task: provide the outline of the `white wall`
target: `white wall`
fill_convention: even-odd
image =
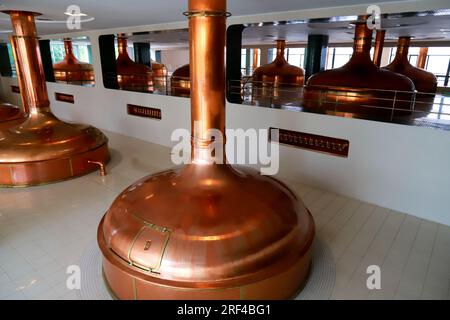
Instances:
[[[189,50],[187,49],[175,49],[173,50],[162,50],[161,53],[161,61],[167,68],[169,72],[173,72],[174,71],[178,68],[184,65],[189,63]]]
[[[350,140],[350,153],[347,159],[282,146],[280,151],[282,176],[344,195],[441,223],[450,225],[450,202],[447,197],[450,193],[450,132],[432,129],[298,112],[246,106],[227,103],[227,126],[231,128],[262,128],[275,127],[346,139]],[[137,27],[128,29],[84,32],[91,38],[93,49],[93,62],[96,74],[96,87],[88,88],[52,83],[48,83],[48,90],[54,113],[63,119],[90,123],[98,127],[167,146],[171,146],[170,135],[175,128],[190,128],[189,99],[113,90],[103,88],[99,53],[97,40],[99,35],[117,32],[146,31],[185,27],[185,22],[166,25]],[[235,17],[233,22],[286,20],[308,17],[323,17],[342,14],[363,14],[365,6],[315,11],[314,10],[246,17]],[[162,120],[158,121],[126,115],[126,103],[142,105],[162,109]],[[384,12],[428,10],[433,2],[427,7],[422,3],[390,4],[384,7]],[[10,85],[17,84],[16,79],[0,78],[0,87],[3,98],[14,103],[19,103],[19,96],[11,92]],[[54,91],[75,95],[75,104],[60,103],[54,100]]]

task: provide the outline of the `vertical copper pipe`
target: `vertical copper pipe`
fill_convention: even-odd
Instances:
[[[417,61],[417,65],[416,65],[418,68],[425,69],[426,62],[428,54],[428,47],[421,47],[419,53],[418,59]]]
[[[396,54],[395,60],[404,61],[409,61],[408,59],[408,55],[410,43],[410,37],[400,37],[398,41],[397,49]]]
[[[22,74],[21,66],[18,61],[17,52],[16,39],[12,36],[9,37],[10,41],[11,47],[16,69],[16,73],[18,81],[19,87],[21,93],[22,107],[24,113],[27,114],[29,113],[29,109],[28,100],[26,96],[26,90],[24,80]]]
[[[128,58],[127,45],[127,36],[124,34],[119,34],[117,38],[118,52],[119,56],[124,55],[126,55]]]
[[[30,114],[36,114],[40,112],[50,112],[50,107],[45,80],[39,47],[39,45],[34,18],[37,14],[32,12],[20,11],[7,11],[11,18],[12,25],[17,52],[18,65],[22,66],[21,70],[25,89],[21,92],[23,99],[27,99]]]
[[[381,63],[382,55],[384,46],[385,34],[386,31],[384,30],[377,30],[376,35],[374,50],[374,55],[373,60],[374,64],[380,67]]]
[[[285,60],[284,55],[285,57],[285,52],[286,44],[285,40],[276,40],[277,47],[276,45],[277,52],[276,55],[276,59],[281,59]]]
[[[192,148],[192,157],[193,163],[200,163],[209,162],[208,146],[214,141],[208,134],[208,129],[218,129],[222,134],[223,141],[225,137],[225,70],[224,63],[226,20],[226,0],[189,0],[190,57],[191,104]]]
[[[356,24],[354,44],[354,54],[358,55],[356,56],[363,55],[370,57],[370,54],[371,44],[373,36],[373,30],[369,29],[366,24],[366,22],[360,22]]]
[[[64,40],[64,44],[65,52],[66,56],[71,57],[73,57],[74,56],[72,42],[70,38],[65,38]]]
[[[253,72],[259,65],[259,53],[260,49],[256,48],[254,48],[253,51],[253,68],[252,66]]]

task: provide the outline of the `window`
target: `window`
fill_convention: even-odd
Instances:
[[[91,45],[86,43],[72,43],[73,51],[75,56],[79,61],[87,63],[92,63],[92,56]],[[65,55],[64,43],[60,41],[52,41],[50,45],[51,54],[52,58],[52,63],[58,63],[64,59]]]
[[[16,69],[15,65],[14,58],[12,51],[11,45],[8,42],[7,47],[8,51],[9,59],[11,65],[12,75],[13,77],[17,77]]]
[[[430,47],[428,51],[428,56],[425,69],[433,73],[437,76],[438,80],[438,86],[449,86],[450,82],[449,80],[450,74],[450,47]]]
[[[253,73],[253,69],[260,66],[261,64],[261,49],[255,48],[253,49],[241,49],[241,67],[242,75],[249,76]],[[256,66],[254,66],[254,56],[255,50],[258,50],[258,58]]]
[[[421,47],[410,47],[409,50],[408,55],[408,59],[410,63],[414,66],[416,66],[419,54],[420,48]],[[390,49],[390,56],[389,63],[390,63],[394,60],[396,53],[397,48],[395,47]]]
[[[295,66],[303,68],[304,64],[305,48],[287,48],[286,47],[284,56],[288,63]],[[276,48],[271,48],[273,49],[269,49],[269,53],[268,57],[269,63],[273,61],[275,59],[276,55]]]

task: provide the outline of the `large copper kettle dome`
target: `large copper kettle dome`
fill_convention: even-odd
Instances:
[[[190,95],[190,66],[191,65],[187,64],[180,67],[173,72],[171,78],[171,94],[175,96],[189,97]]]
[[[287,105],[294,102],[297,102],[300,96],[300,90],[304,83],[304,71],[302,68],[289,64],[284,57],[286,45],[285,40],[276,40],[277,46],[276,57],[273,62],[256,68],[252,76],[252,103],[256,105],[261,105],[275,107],[279,107]]]
[[[224,65],[226,0],[189,0],[189,15],[191,62],[191,72],[192,141],[193,163],[176,169],[164,171],[144,178],[131,186],[119,195],[103,218],[98,229],[98,242],[103,255],[103,268],[105,277],[113,293],[120,299],[281,299],[293,297],[305,282],[309,270],[312,244],[314,237],[314,224],[311,216],[300,199],[295,196],[289,188],[274,178],[262,176],[253,169],[209,162],[211,155],[207,148],[213,141],[208,134],[207,129],[216,128],[225,134],[225,78]]]
[[[286,60],[284,55],[285,53],[286,44],[285,40],[277,40],[277,51],[275,60],[271,63],[256,68],[253,74],[253,86],[283,87],[298,86],[303,86],[304,82],[304,71],[302,68],[289,64]]]
[[[317,73],[310,77],[304,89],[304,98],[303,105],[307,108],[317,109],[322,108],[341,110],[359,113],[390,114],[392,108],[407,110],[411,109],[411,102],[415,88],[413,82],[408,78],[399,74],[378,68],[371,60],[370,53],[373,31],[367,27],[366,22],[356,22],[354,52],[349,62],[342,67]]]
[[[6,11],[11,17],[13,29],[15,33],[13,40],[16,51],[15,59],[21,94],[28,117],[19,125],[0,131],[0,186],[22,186],[35,185],[63,180],[85,174],[95,170],[99,167],[104,168],[104,164],[109,160],[108,141],[101,131],[91,126],[86,125],[62,122],[53,115],[50,108],[34,20],[35,13],[19,11]]]
[[[412,80],[414,84],[417,91],[424,93],[435,93],[437,88],[437,80],[436,76],[432,73],[422,69],[412,66],[409,61],[408,57],[408,53],[411,41],[411,37],[400,37],[398,41],[396,55],[393,61],[383,69],[398,73],[406,76]]]
[[[152,69],[146,65],[135,63],[129,56],[127,50],[127,36],[123,34],[119,34],[117,38],[118,50],[119,55],[116,62],[117,66],[117,76],[119,87],[120,89],[125,90],[147,92],[153,92],[153,76]]]
[[[85,85],[92,85],[95,83],[94,70],[92,65],[88,63],[84,63],[79,61],[74,55],[73,50],[72,42],[70,38],[66,38],[64,41],[65,55],[64,60],[60,62],[53,65],[55,80],[57,82],[72,84]]]
[[[437,89],[437,77],[432,73],[411,65],[408,59],[408,55],[411,39],[410,37],[399,37],[396,55],[392,63],[385,67],[383,69],[398,73],[406,76],[412,80],[417,91],[414,108],[417,112],[424,111],[428,111],[433,107],[435,96],[434,94]]]

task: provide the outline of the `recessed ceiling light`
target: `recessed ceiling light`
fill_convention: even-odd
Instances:
[[[87,16],[87,14],[81,12],[77,12],[75,13],[67,11],[68,12],[64,12],[64,14],[70,16],[74,17],[78,17]]]

